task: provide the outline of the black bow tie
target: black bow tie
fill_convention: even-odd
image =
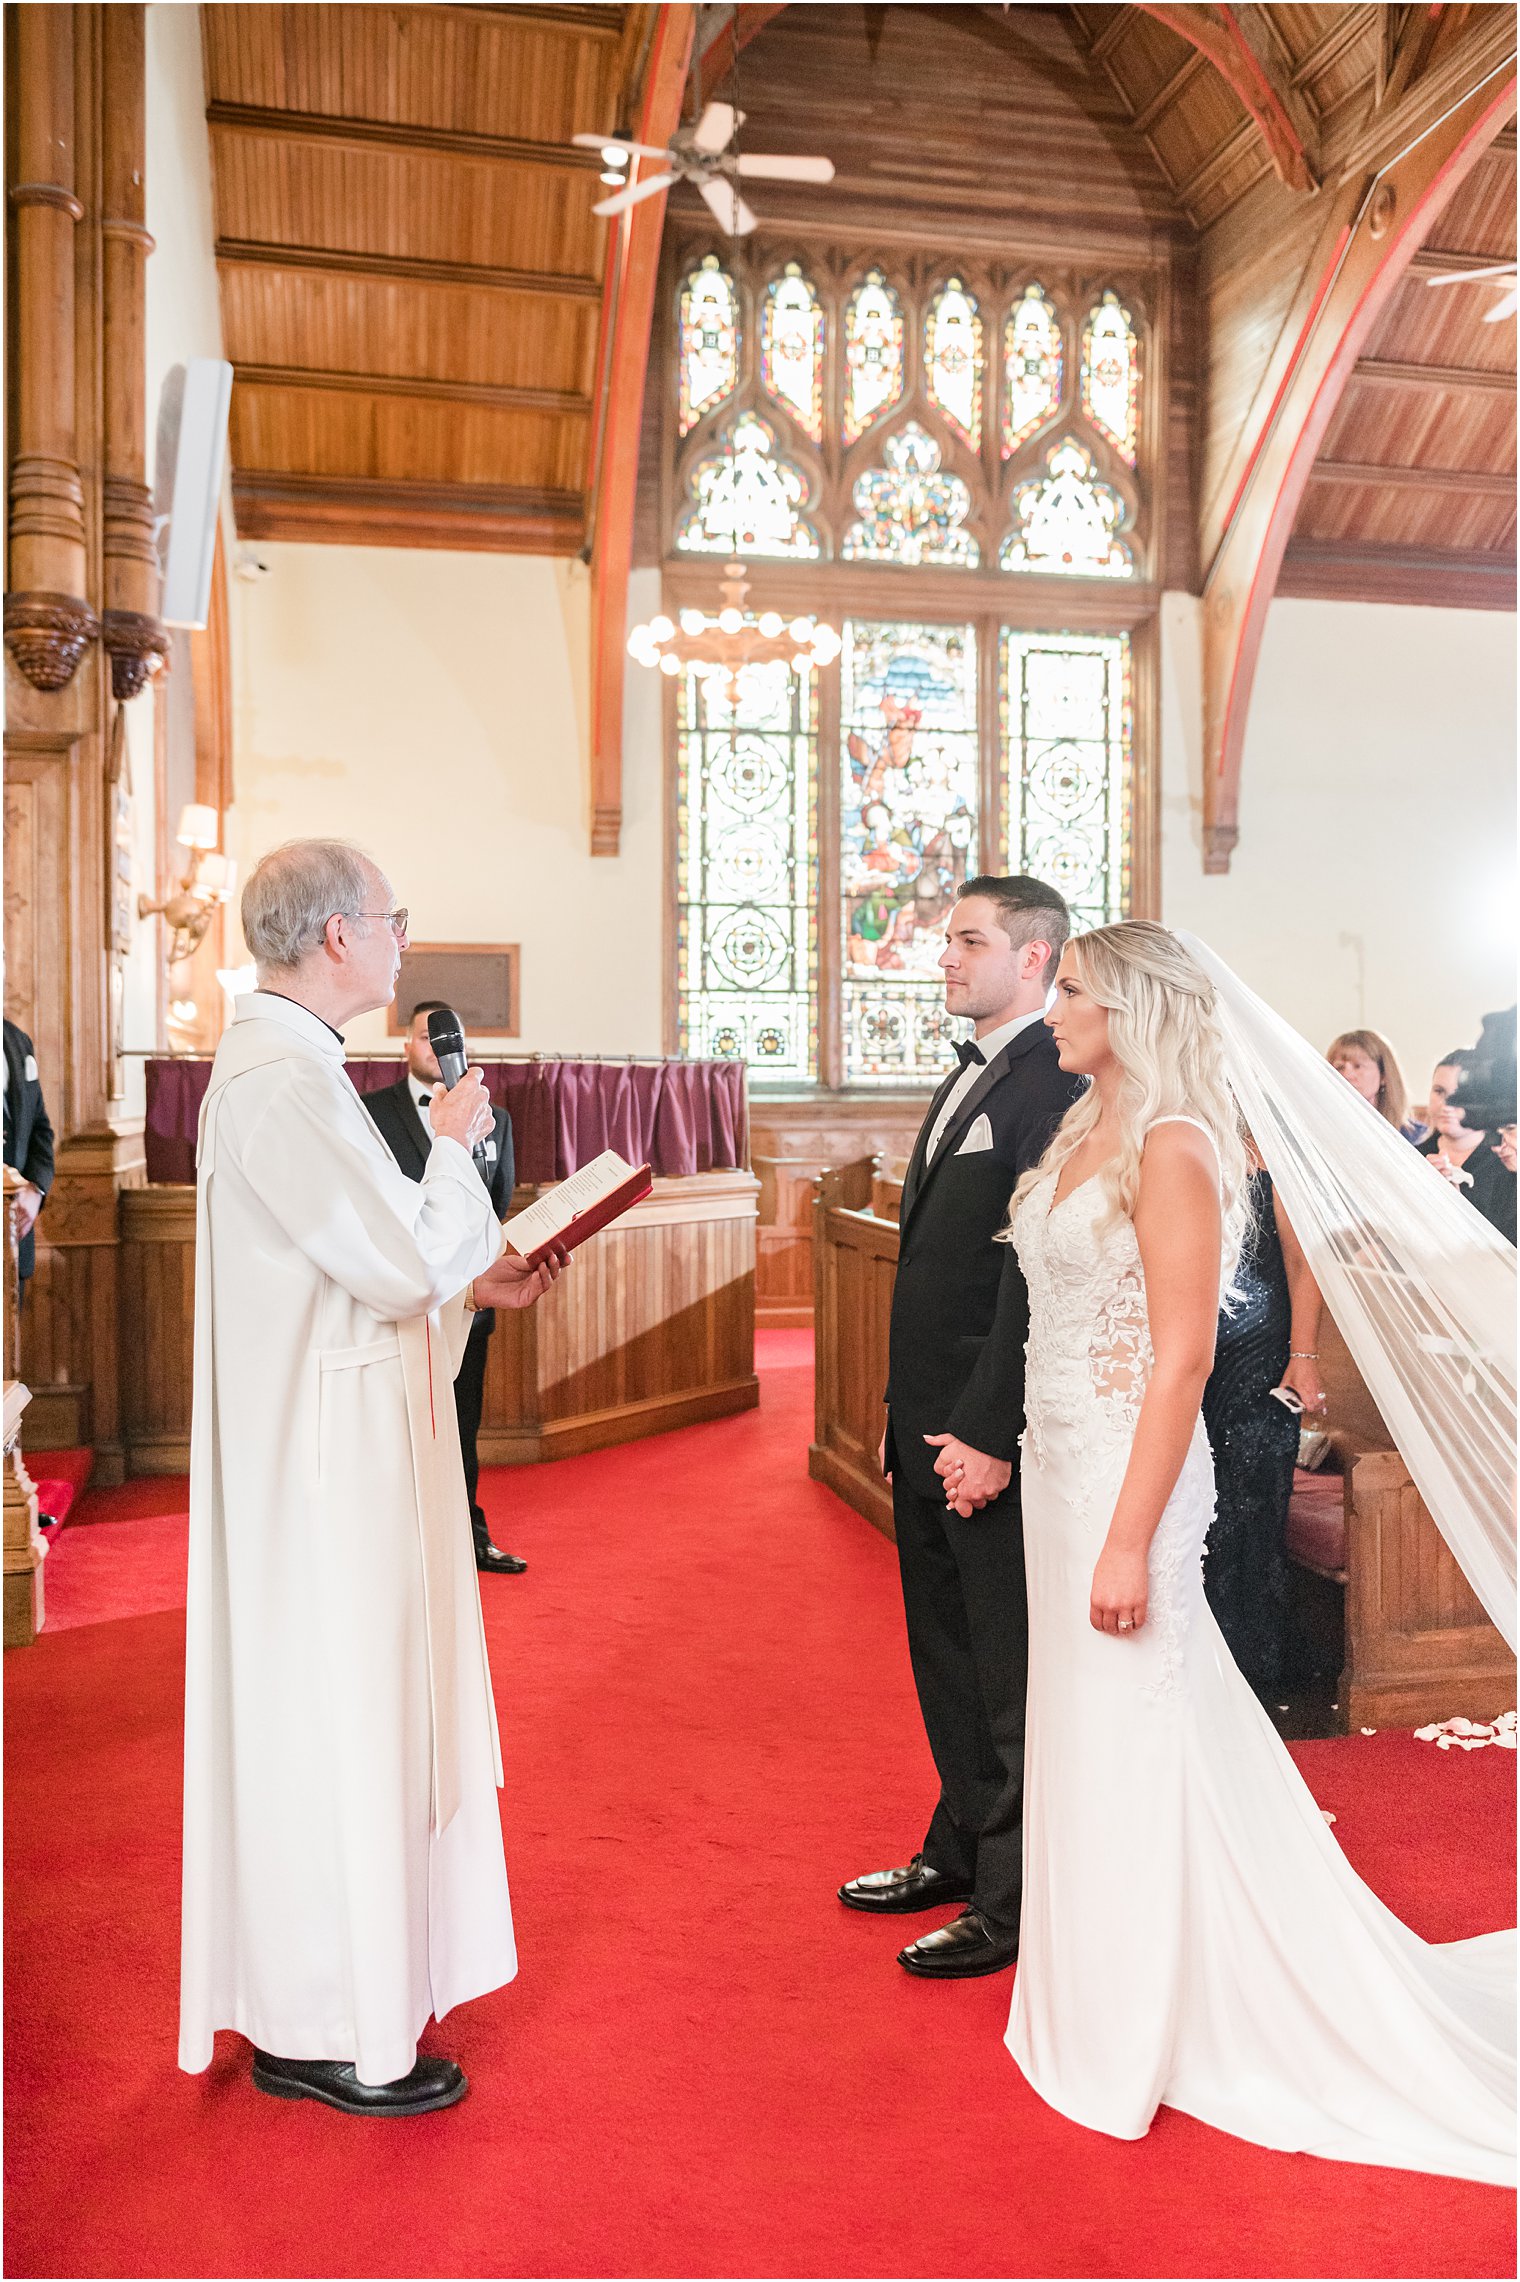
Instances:
[[[962,1041],[957,1043],[955,1048],[961,1072],[973,1065],[983,1065],[986,1059],[979,1046],[974,1041]]]

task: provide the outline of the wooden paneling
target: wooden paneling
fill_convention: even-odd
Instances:
[[[485,1463],[523,1464],[606,1446],[752,1406],[759,1400],[753,1350],[756,1181],[741,1172],[656,1181],[651,1197],[582,1248],[557,1287],[534,1310],[499,1312],[491,1345],[479,1449]],[[193,1347],[195,1192],[189,1187],[140,1188],[122,1198],[123,1430],[132,1473],[183,1471],[188,1465]],[[524,1188],[514,1201],[524,1205],[537,1192]]]
[[[814,1310],[814,1247],[813,1202],[817,1181],[828,1169],[859,1162],[905,1163],[912,1150],[930,1098],[928,1093],[907,1096],[837,1095],[822,1093],[785,1099],[751,1095],[751,1162],[760,1182],[757,1270],[757,1322],[774,1327],[812,1323]]]
[[[896,1223],[876,1217],[870,1208],[873,1173],[868,1159],[827,1174],[820,1185],[815,1215],[817,1309],[815,1347],[815,1432],[809,1452],[809,1474],[827,1485],[889,1537],[893,1536],[891,1490],[880,1470],[879,1449],[887,1418],[881,1397],[887,1382],[888,1332],[899,1237]]]

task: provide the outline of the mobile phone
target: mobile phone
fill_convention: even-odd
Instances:
[[[1271,1398],[1277,1401],[1287,1410],[1295,1416],[1301,1415],[1305,1407],[1303,1400],[1293,1389],[1284,1385],[1280,1385],[1271,1390]]]

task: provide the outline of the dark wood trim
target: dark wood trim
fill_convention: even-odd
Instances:
[[[1470,272],[1496,268],[1511,258],[1501,254],[1459,251],[1446,251],[1435,247],[1425,246],[1416,251],[1408,265],[1406,277],[1416,279],[1451,272]],[[1496,288],[1503,281],[1495,279]]]
[[[301,112],[273,107],[212,100],[206,107],[207,122],[215,130],[289,140],[316,141],[347,148],[378,148],[405,153],[431,153],[579,171],[597,171],[602,163],[597,152],[575,146],[495,136],[429,124],[388,122],[369,118]]]
[[[1204,54],[1245,109],[1250,123],[1263,138],[1273,171],[1291,190],[1308,191],[1317,185],[1317,173],[1308,148],[1315,134],[1311,111],[1287,75],[1251,41],[1237,10],[1166,4],[1166,0],[1139,0],[1140,8]],[[1178,194],[1186,200],[1186,185]]]
[[[1275,591],[1280,597],[1388,603],[1514,612],[1517,605],[1516,558],[1477,552],[1429,551],[1293,539],[1287,549]]]
[[[233,491],[236,526],[244,538],[569,555],[581,552],[584,529],[583,501],[578,493],[422,482],[386,482],[373,479],[244,469],[234,472]]]
[[[466,263],[234,239],[218,238],[214,251],[219,267],[264,267],[346,277],[372,277],[417,284],[463,285],[478,291],[500,291],[598,302],[603,288],[598,277],[491,267]]]
[[[1148,138],[1152,127],[1169,111],[1180,96],[1206,66],[1206,60],[1200,50],[1190,45],[1179,67],[1162,85],[1140,111],[1133,114],[1132,123],[1137,133]]]
[[[786,0],[780,0],[780,4],[751,4],[736,5],[694,61],[693,73],[700,98],[714,91],[733,66],[736,57],[770,21],[784,12]]]
[[[1322,457],[1315,460],[1310,471],[1310,481],[1371,486],[1384,489],[1437,491],[1480,497],[1515,498],[1517,478],[1514,472],[1433,468],[1339,461]]]
[[[471,19],[496,16],[519,24],[524,22],[557,32],[577,41],[588,38],[603,42],[615,42],[622,37],[624,9],[619,6],[598,6],[574,0],[562,7],[529,4],[529,0],[499,0],[495,6],[488,0],[433,0],[429,13]]]
[[[435,377],[351,372],[330,369],[240,363],[235,366],[235,379],[240,386],[335,391],[347,394],[412,398],[506,409],[534,409],[585,416],[593,410],[592,398],[579,392],[462,381]]]
[[[1507,394],[1513,396],[1517,390],[1515,371],[1495,371],[1464,367],[1411,364],[1379,358],[1364,358],[1357,361],[1352,378],[1375,383],[1390,383],[1413,388],[1431,388],[1450,392]]]
[[[992,567],[969,571],[826,562],[790,564],[751,558],[746,564],[750,597],[757,610],[885,619],[920,618],[938,622],[1016,623],[1074,631],[1130,631],[1158,611],[1162,591],[1155,582],[1025,576]],[[668,558],[663,568],[667,610],[712,604],[721,563],[717,556]]]

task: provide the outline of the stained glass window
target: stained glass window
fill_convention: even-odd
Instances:
[[[1004,339],[1003,457],[1009,457],[1038,427],[1058,410],[1062,396],[1063,355],[1062,335],[1054,307],[1038,283],[1031,283],[1005,322]]]
[[[699,461],[690,479],[694,502],[683,518],[674,541],[679,551],[816,560],[820,551],[817,535],[799,513],[808,501],[808,484],[800,469],[776,457],[774,431],[754,413],[740,413],[718,451]]]
[[[976,641],[974,627],[845,621],[841,663],[841,816],[844,1078],[850,1084],[937,1082],[944,1072],[950,1039],[965,1027],[947,1014],[939,965],[945,920],[963,882],[977,870],[978,755]]]
[[[1131,467],[1135,464],[1139,431],[1139,345],[1131,318],[1112,290],[1106,290],[1090,315],[1083,332],[1081,372],[1082,410]]]
[[[1124,502],[1118,492],[1095,476],[1092,455],[1068,436],[1046,455],[1047,474],[1015,485],[1013,497],[1013,527],[1000,552],[1001,567],[1014,571],[1117,578],[1131,577],[1134,566],[1128,546],[1117,535],[1125,516]]]
[[[854,443],[872,420],[899,401],[904,388],[904,333],[900,301],[879,270],[871,269],[851,295],[846,310],[844,332],[846,383],[844,434],[846,444]]]
[[[684,1056],[747,1059],[756,1078],[807,1080],[816,1074],[815,778],[816,712],[814,678],[780,661],[744,667],[734,688],[723,673],[702,678],[688,669],[678,682],[677,939],[679,1050]]]
[[[770,395],[790,412],[806,435],[816,443],[821,441],[823,416],[822,393],[824,323],[816,292],[794,261],[767,288],[762,311],[760,345],[761,383]]]
[[[685,279],[679,297],[678,340],[679,392],[679,430],[684,437],[702,416],[721,402],[734,389],[738,369],[739,335],[738,299],[733,279],[722,268],[716,255],[709,254]]]
[[[925,374],[929,399],[957,433],[975,449],[980,439],[983,363],[982,328],[976,302],[953,276],[931,302],[925,326]]]
[[[859,519],[847,528],[840,551],[845,560],[976,567],[981,556],[978,541],[961,527],[971,505],[969,488],[960,476],[942,471],[940,447],[917,422],[909,422],[886,440],[883,450],[885,469],[865,471],[855,482],[852,497]]]
[[[1002,639],[1001,678],[1005,821],[1009,871],[1030,873],[1057,886],[1071,907],[1074,931],[1104,925],[1125,917],[1129,910],[1131,713],[1129,637],[1123,634],[1034,634],[1005,629]]]

